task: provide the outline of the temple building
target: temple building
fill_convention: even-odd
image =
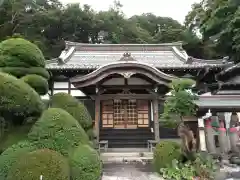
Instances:
[[[238,93],[234,89],[236,80],[238,82],[239,78],[232,79],[228,74],[233,64],[226,58],[214,60],[208,60],[198,59],[188,56],[182,47],[182,42],[162,44],[89,44],[70,42],[66,42],[66,47],[59,57],[55,59],[47,61],[47,69],[51,72],[50,89],[50,95],[60,92],[68,93],[83,101],[91,114],[95,124],[98,140],[107,140],[110,147],[145,147],[148,140],[158,140],[166,135],[166,130],[159,125],[159,115],[162,111],[165,97],[169,90],[168,84],[173,80],[179,78],[193,78],[196,82],[196,89],[199,94],[209,92],[211,95],[209,102],[200,98],[196,103],[202,110],[206,111],[216,105],[221,106],[219,102],[215,98],[215,105],[212,100],[216,96],[221,96],[224,100],[224,94],[229,94],[228,90],[232,89],[231,93]],[[168,138],[172,137],[169,133]]]

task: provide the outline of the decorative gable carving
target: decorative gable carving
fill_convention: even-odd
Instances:
[[[123,57],[119,60],[122,61],[136,61],[131,55],[131,53],[127,52],[126,51],[123,55]]]
[[[127,79],[131,77],[131,76],[135,74],[135,72],[126,71],[126,72],[119,73],[123,76],[123,77]]]

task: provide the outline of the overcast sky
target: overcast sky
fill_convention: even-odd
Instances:
[[[172,17],[172,18],[177,20],[182,23],[184,22],[184,19],[187,14],[191,9],[191,5],[195,2],[199,2],[201,0],[138,0],[140,1],[134,0],[120,0],[120,1],[123,6],[123,12],[129,17],[133,15],[151,12],[152,13],[159,16]],[[65,4],[70,3],[72,3],[89,4],[93,9],[98,11],[101,10],[108,10],[111,5],[113,5],[113,0],[59,0]]]

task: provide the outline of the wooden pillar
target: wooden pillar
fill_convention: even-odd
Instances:
[[[97,96],[95,100],[95,130],[97,138],[97,142],[99,142],[99,137],[100,123],[100,100],[98,96]]]
[[[68,94],[72,95],[71,94],[71,84],[69,80],[68,82]]]
[[[49,82],[50,89],[51,93],[50,92],[51,96],[53,96],[54,90],[54,79],[51,78]]]
[[[154,128],[155,140],[159,142],[160,141],[159,122],[159,118],[158,103],[158,99],[154,99],[153,102],[153,112]]]

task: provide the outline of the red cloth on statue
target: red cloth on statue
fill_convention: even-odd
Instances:
[[[208,128],[212,128],[211,122],[211,118],[207,118],[209,119],[205,119],[205,127]]]

